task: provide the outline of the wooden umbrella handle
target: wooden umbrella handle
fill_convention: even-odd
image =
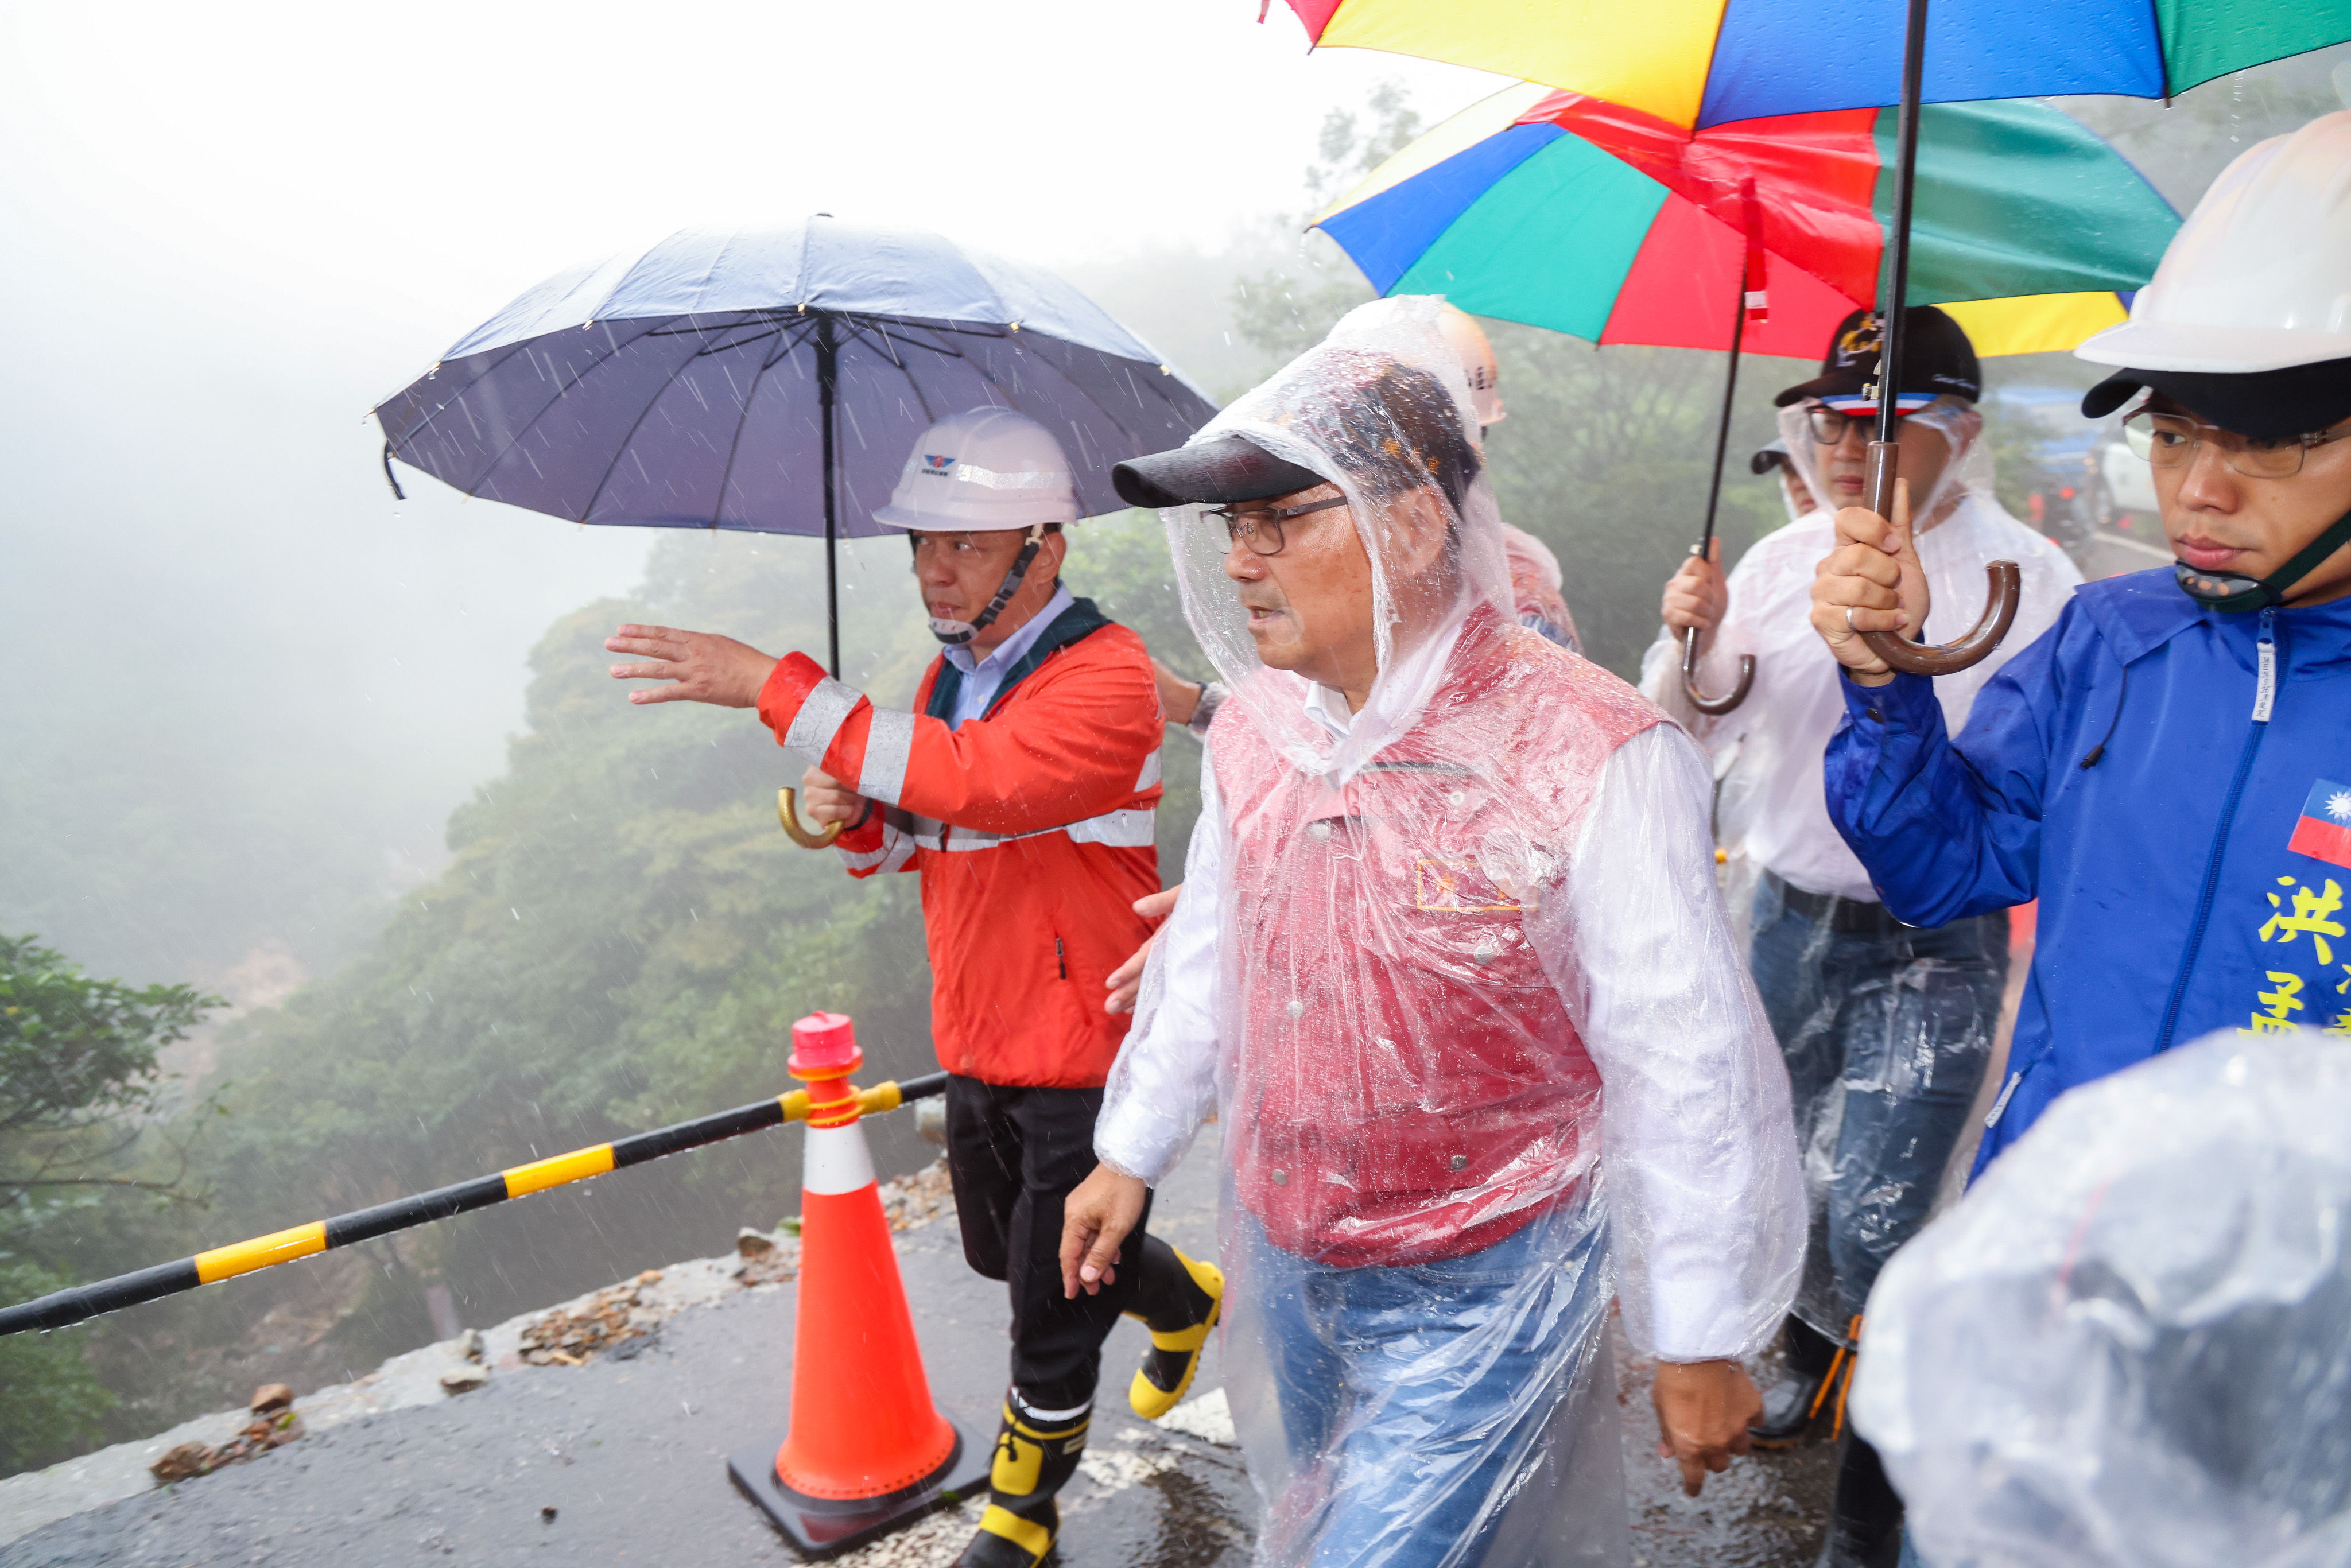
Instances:
[[[1697,679],[1701,632],[1697,626],[1685,628],[1683,635],[1682,677],[1686,698],[1698,712],[1718,717],[1737,709],[1750,693],[1756,667],[1755,658],[1750,654],[1740,654],[1738,675],[1733,689],[1723,698],[1708,698],[1703,695]]]
[[[1896,671],[1930,676],[1953,674],[1979,664],[1999,645],[2011,627],[2021,599],[2021,570],[2014,561],[1996,560],[1987,564],[1988,601],[1984,612],[1970,632],[1952,643],[1939,645],[1922,644],[1893,632],[1865,632],[1860,633],[1867,646]],[[1873,441],[1869,444],[1866,488],[1870,508],[1881,517],[1891,517],[1898,444]]]
[[[1861,634],[1868,646],[1896,671],[1931,676],[1949,674],[1970,668],[1991,653],[2011,627],[2021,599],[2021,570],[2015,561],[1996,560],[1987,564],[1988,602],[1982,616],[1965,635],[1948,644],[1930,645],[1915,643],[1893,632],[1865,632]]]
[[[839,837],[843,825],[836,821],[813,832],[801,824],[797,812],[795,789],[781,787],[778,791],[778,814],[781,826],[789,838],[802,848],[813,850],[828,847]]]

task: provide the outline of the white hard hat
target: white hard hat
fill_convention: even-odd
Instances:
[[[1058,441],[1045,424],[1005,407],[981,407],[944,417],[927,429],[910,455],[889,504],[873,511],[874,521],[904,529],[977,532],[1026,529],[1040,524],[1074,522],[1080,516],[1069,464]]]
[[[2136,298],[2128,321],[2090,337],[2075,351],[2087,361],[2135,370],[2214,374],[2247,374],[2351,358],[2351,110],[2317,118],[2291,135],[2262,141],[2241,155],[2216,180],[2171,242],[2152,281]]]
[[[1508,417],[1499,392],[1499,368],[1489,339],[1473,318],[1447,301],[1439,315],[1439,327],[1448,346],[1459,356],[1479,426],[1488,428]]]

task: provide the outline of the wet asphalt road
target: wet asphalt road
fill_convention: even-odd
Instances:
[[[58,1521],[0,1549],[8,1568],[138,1568],[251,1563],[356,1568],[444,1561],[470,1564],[789,1564],[798,1559],[727,1479],[725,1454],[785,1425],[793,1325],[791,1289],[743,1291],[669,1321],[652,1347],[629,1361],[601,1357],[581,1367],[512,1369],[442,1405],[399,1410],[316,1434],[253,1462]],[[1123,1322],[1105,1353],[1104,1394],[1085,1471],[1064,1494],[1063,1568],[1204,1568],[1248,1562],[1256,1500],[1234,1450],[1134,1421],[1116,1394],[1146,1343],[1139,1327]],[[1825,1447],[1742,1461],[1694,1504],[1682,1499],[1668,1467],[1653,1457],[1646,1378],[1619,1348],[1635,1568],[1805,1568],[1816,1550],[1826,1485]],[[991,1437],[1006,1370],[1003,1294],[966,1269],[949,1221],[900,1236],[901,1257],[936,1398],[975,1441]],[[1161,1190],[1153,1228],[1186,1251],[1213,1254],[1214,1148],[1209,1139]],[[945,1568],[970,1531],[974,1504],[835,1562],[875,1568]],[[1199,1387],[1214,1386],[1213,1355]]]

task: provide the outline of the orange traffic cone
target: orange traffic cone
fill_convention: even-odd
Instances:
[[[825,1555],[852,1548],[986,1483],[990,1454],[969,1441],[933,1404],[850,1077],[862,1062],[849,1017],[820,1012],[794,1023],[789,1071],[808,1083],[810,1101],[804,1153],[803,1208],[789,1431],[779,1446],[755,1444],[728,1458],[734,1480],[805,1555]]]

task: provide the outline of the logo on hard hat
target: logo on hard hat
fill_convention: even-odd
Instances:
[[[925,472],[941,476],[951,476],[951,471],[956,462],[955,456],[924,454],[923,458]]]

